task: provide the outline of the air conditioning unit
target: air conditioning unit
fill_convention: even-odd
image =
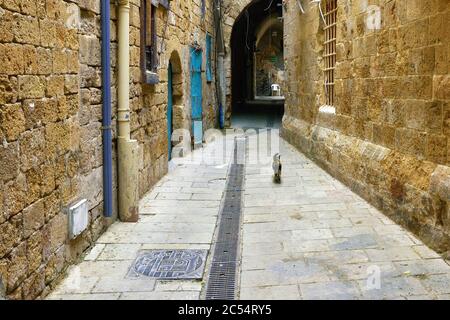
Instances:
[[[88,209],[88,203],[87,199],[83,199],[69,207],[68,211],[69,231],[69,235],[70,239],[74,239],[80,235],[84,231],[87,229],[89,220]]]

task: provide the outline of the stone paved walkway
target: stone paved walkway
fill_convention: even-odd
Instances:
[[[176,300],[200,299],[205,282],[195,281],[165,281],[146,279],[130,279],[126,276],[140,249],[210,249],[216,226],[220,203],[223,195],[229,163],[234,144],[233,136],[226,140],[226,151],[221,155],[214,144],[210,144],[203,150],[196,150],[190,157],[174,159],[169,174],[161,180],[145,198],[141,200],[140,211],[141,216],[138,224],[115,223],[101,236],[96,245],[80,265],[71,268],[67,277],[48,298],[53,299],[87,299]]]
[[[239,294],[240,299],[450,299],[450,266],[411,234],[395,224],[282,140],[280,146],[283,164],[283,181],[281,185],[272,184],[271,164],[253,164],[254,146],[250,144],[246,173],[242,239],[242,258]],[[230,136],[226,143],[226,156],[214,155],[204,157],[215,162],[200,163],[201,151],[196,151],[193,158],[174,159],[174,168],[141,202],[141,218],[138,224],[115,223],[101,238],[82,263],[71,268],[68,276],[48,298],[53,299],[203,299],[206,281],[166,281],[126,278],[127,272],[140,249],[206,249],[211,250],[228,167],[232,149],[233,140]],[[214,149],[214,143],[206,147],[206,153]]]
[[[246,172],[240,299],[450,299],[450,266],[433,251],[423,245],[421,241],[389,219],[313,163],[287,143],[281,140],[280,147],[283,166],[283,181],[281,185],[276,185],[271,182],[272,165],[248,164]],[[254,144],[249,145],[249,155],[255,154]]]

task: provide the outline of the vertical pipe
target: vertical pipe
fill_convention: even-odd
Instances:
[[[138,184],[139,179],[138,160],[138,142],[135,140],[131,140],[129,96],[130,85],[129,58],[130,60],[129,45],[129,21],[130,5],[129,0],[119,0],[118,21],[118,135],[117,139],[118,149],[118,206],[120,219],[124,222],[137,222],[139,217],[139,208],[138,203],[139,199]]]
[[[130,8],[129,1],[125,0],[119,0],[118,39],[118,95],[118,137],[130,140],[130,121],[129,98],[129,60],[130,56],[129,51],[129,14]]]
[[[101,38],[102,42],[102,120],[103,150],[103,198],[104,208],[103,212],[105,217],[112,217],[112,138],[111,115],[111,81],[110,36],[110,0],[102,0],[101,7],[101,26],[102,34]]]

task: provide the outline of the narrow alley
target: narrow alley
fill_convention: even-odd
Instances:
[[[251,300],[257,314],[271,315],[270,304],[254,302],[262,300],[362,300],[450,300],[450,27],[450,0],[0,0],[0,300],[61,300],[116,300],[186,300],[207,306],[218,301]]]
[[[280,145],[285,173],[281,185],[273,184],[271,163],[264,165],[258,164],[258,143],[254,144],[270,129],[262,129],[258,135],[249,135],[243,194],[243,204],[238,269],[239,279],[235,297],[245,300],[312,299],[450,299],[450,265],[409,232],[396,224],[305,157],[282,139]],[[206,250],[212,255],[216,243],[217,225],[234,141],[233,136],[210,144],[203,150],[196,150],[192,157],[176,159],[173,170],[154,187],[152,191],[141,200],[141,218],[137,224],[115,223],[99,240],[81,264],[71,268],[68,276],[48,298],[53,299],[90,299],[175,300],[204,299],[211,267],[211,256],[207,260],[205,274],[197,281],[175,280],[169,281],[129,277],[129,271],[140,251],[152,249],[185,249]],[[227,151],[223,158],[216,156],[217,144],[224,145]],[[104,270],[109,270],[106,276]]]

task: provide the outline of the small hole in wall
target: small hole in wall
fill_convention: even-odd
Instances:
[[[439,206],[437,210],[436,219],[436,224],[440,226],[444,226],[444,222],[449,222],[446,220],[449,220],[448,204],[446,201],[440,200],[439,201]]]

